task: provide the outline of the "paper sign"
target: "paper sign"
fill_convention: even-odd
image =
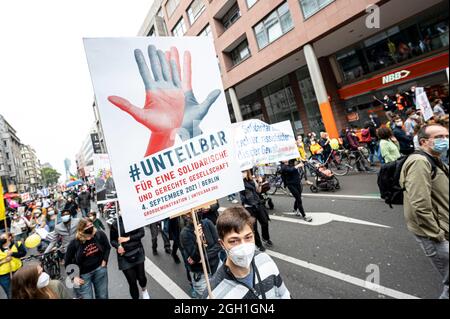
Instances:
[[[425,92],[422,93],[416,96],[416,102],[419,107],[421,111],[425,121],[427,121],[434,116],[433,111],[433,110],[430,104],[427,96]]]
[[[256,165],[274,163],[280,161],[298,158],[300,157],[290,121],[286,121],[270,125],[259,120],[250,120],[233,124],[234,141],[237,149],[237,155],[240,165],[241,170],[250,169]]]
[[[115,187],[114,181],[111,168],[108,154],[93,154],[94,169],[95,187],[96,194],[97,200],[97,204],[103,204],[108,202],[112,202],[117,200],[117,193]]]

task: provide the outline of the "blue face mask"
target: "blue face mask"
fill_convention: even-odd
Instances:
[[[449,139],[447,138],[438,138],[434,140],[434,145],[432,149],[436,152],[440,153],[444,153],[448,151],[449,147]]]

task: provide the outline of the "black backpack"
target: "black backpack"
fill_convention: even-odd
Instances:
[[[377,182],[379,189],[381,198],[384,199],[386,204],[388,204],[393,209],[392,205],[403,205],[403,193],[405,189],[400,186],[400,174],[403,166],[405,162],[410,155],[406,156],[403,156],[395,161],[385,164],[383,164],[378,174]],[[411,154],[418,154],[422,155],[426,157],[430,163],[432,167],[432,179],[436,178],[437,170],[437,165],[435,161],[432,156],[422,151],[418,150]]]

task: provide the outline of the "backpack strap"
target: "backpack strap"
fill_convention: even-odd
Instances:
[[[422,150],[417,150],[412,154],[419,154],[427,158],[432,167],[432,171],[431,178],[433,179],[436,177],[437,173],[437,167],[438,167],[446,174],[447,178],[449,177],[448,172],[434,157],[427,153]]]

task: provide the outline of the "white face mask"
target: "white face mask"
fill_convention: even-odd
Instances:
[[[62,222],[66,223],[67,222],[71,219],[71,216],[69,215],[65,215],[61,217]]]
[[[245,243],[234,247],[228,251],[227,252],[228,255],[233,263],[237,266],[244,268],[249,268],[250,265],[253,259],[255,251],[255,244],[253,243]]]
[[[52,210],[49,210],[48,213],[49,216],[51,216],[55,214],[56,213]]]
[[[37,288],[43,288],[48,286],[50,279],[50,277],[47,273],[43,272],[42,272],[39,276],[37,283]]]

